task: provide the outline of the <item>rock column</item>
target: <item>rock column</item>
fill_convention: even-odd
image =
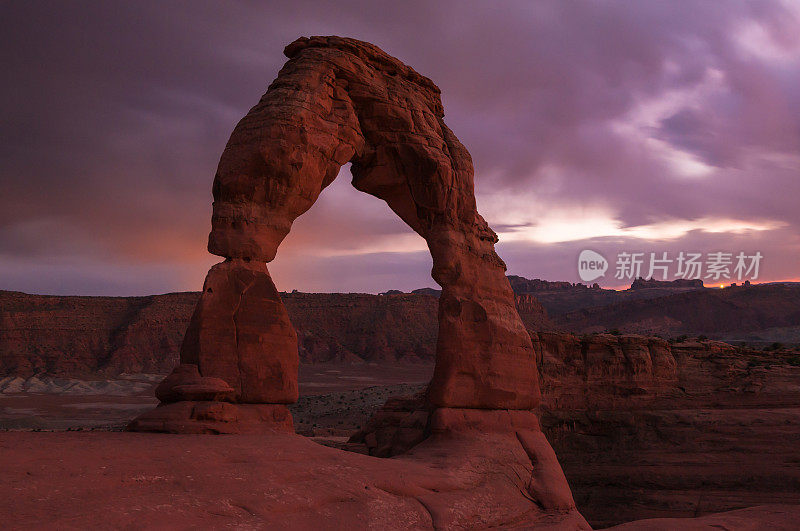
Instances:
[[[136,431],[155,431],[177,433],[255,433],[275,429],[292,431],[292,419],[286,405],[295,402],[298,396],[298,358],[296,334],[265,264],[239,259],[229,259],[212,267],[206,278],[201,297],[196,307],[181,348],[180,365],[157,388],[156,395],[161,402],[160,406],[133,421],[129,428]]]

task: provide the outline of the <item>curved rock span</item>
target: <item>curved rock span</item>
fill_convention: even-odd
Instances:
[[[292,422],[285,405],[297,401],[297,336],[267,269],[295,219],[309,209],[346,163],[352,163],[353,186],[385,201],[392,210],[426,241],[433,260],[432,278],[442,287],[438,311],[439,327],[434,375],[425,398],[433,409],[430,434],[445,433],[453,451],[459,451],[459,441],[480,440],[494,433],[516,449],[514,462],[521,466],[523,490],[533,513],[576,513],[566,480],[532,410],[540,403],[537,370],[532,342],[515,307],[514,294],[505,275],[505,265],[493,250],[498,238],[476,210],[471,155],[444,123],[439,89],[431,81],[369,43],[337,37],[300,38],[284,50],[289,59],[265,94],[236,127],[221,158],[213,187],[214,201],[209,251],[226,259],[209,272],[181,348],[181,364],[158,388],[160,407],[132,422],[131,430],[185,433],[250,433],[277,429],[291,430]],[[493,473],[488,469],[478,475],[487,479]]]
[[[224,381],[233,391],[220,393],[219,400],[236,405],[293,403],[297,398],[297,337],[267,269],[295,219],[309,209],[345,163],[351,162],[354,187],[384,200],[411,228],[426,240],[433,259],[432,277],[442,286],[435,373],[427,397],[435,407],[530,410],[540,402],[537,374],[532,343],[518,314],[503,262],[493,250],[497,237],[477,211],[473,188],[473,167],[468,151],[445,125],[439,89],[431,81],[369,43],[337,37],[300,38],[284,50],[289,59],[262,99],[237,125],[220,160],[213,187],[214,205],[208,249],[226,260],[210,269],[181,349],[181,367],[164,383],[182,390],[163,393],[165,403],[198,402]],[[148,428],[142,418],[133,428]]]

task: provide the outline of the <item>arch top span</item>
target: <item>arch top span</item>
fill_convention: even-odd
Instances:
[[[222,155],[214,181],[212,227],[207,248],[226,260],[211,269],[181,350],[182,364],[197,366],[197,386],[213,378],[229,386],[222,400],[234,403],[290,403],[297,399],[297,339],[265,265],[272,261],[296,218],[309,209],[346,163],[352,162],[353,186],[385,201],[392,210],[426,240],[433,260],[432,277],[441,287],[436,367],[427,395],[432,406],[443,408],[532,409],[539,403],[538,377],[532,344],[515,308],[513,293],[505,276],[505,265],[493,249],[498,238],[476,209],[471,155],[445,123],[439,88],[433,82],[371,44],[342,37],[299,38],[284,49],[289,59],[258,103],[238,122]]]
[[[323,188],[332,182],[342,165],[352,161],[353,186],[385,200],[396,213],[425,238],[435,216],[473,222],[475,208],[472,187],[472,162],[468,152],[444,123],[439,89],[434,83],[370,43],[338,37],[299,38],[284,50],[289,59],[261,99],[237,125],[222,156],[213,187],[214,205],[209,251],[220,256],[271,261],[294,220],[311,206]],[[491,233],[482,223],[485,234]]]

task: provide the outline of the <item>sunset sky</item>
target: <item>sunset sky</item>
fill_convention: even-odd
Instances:
[[[211,185],[218,159],[236,122],[256,103],[285,61],[283,47],[300,36],[336,34],[372,42],[432,79],[442,90],[446,122],[473,155],[478,208],[502,239],[496,248],[513,275],[578,282],[576,259],[581,249],[592,249],[612,259],[617,252],[762,252],[760,282],[800,278],[800,2],[575,2],[412,2],[292,2],[4,2],[0,3],[0,47],[3,67],[0,132],[0,288],[45,294],[136,295],[200,289],[207,267],[220,260],[205,251],[211,211]],[[425,244],[380,201],[352,188],[347,167],[315,206],[298,220],[270,267],[279,290],[372,292],[433,286]],[[619,287],[611,270],[599,284]]]

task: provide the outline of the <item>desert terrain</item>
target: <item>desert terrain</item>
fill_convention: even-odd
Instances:
[[[729,530],[800,530],[800,215],[795,199],[800,193],[800,3],[783,0],[739,2],[389,2],[38,2],[2,3],[4,65],[0,213],[0,529],[358,529]]]
[[[800,504],[800,468],[796,449],[800,441],[800,352],[790,347],[754,348],[695,338],[665,340],[622,333],[581,335],[560,331],[530,331],[537,357],[543,397],[539,413],[543,429],[556,452],[580,512],[596,528],[647,518],[686,518],[768,504]],[[6,376],[0,379],[0,427],[10,437],[31,437],[28,432],[94,432],[99,438],[122,430],[129,421],[157,404],[152,390],[177,360],[177,340],[189,320],[178,312],[190,312],[195,293],[145,298],[74,298],[5,294],[2,316]],[[434,368],[424,354],[435,334],[435,297],[429,294],[343,295],[287,294],[286,301],[302,337],[326,338],[300,343],[300,399],[291,409],[297,433],[314,443],[366,454],[394,445],[400,442],[393,427],[371,420],[390,397],[414,397],[423,392]],[[39,313],[61,307],[66,313],[55,329],[24,336],[9,329],[10,325],[27,326]],[[523,312],[539,323],[548,318],[532,296],[517,298]],[[21,369],[14,348],[35,361],[27,352],[40,352],[43,370]],[[144,351],[143,344],[161,346],[151,358],[123,354]],[[109,340],[85,343],[80,326]],[[403,345],[394,344],[391,334],[405,333]],[[366,328],[370,331],[359,344],[351,339]],[[365,444],[364,429],[378,435]],[[66,351],[83,348],[72,361]],[[116,318],[108,302],[121,309]],[[131,332],[147,329],[145,336]],[[125,373],[122,368],[143,371]],[[26,301],[15,306],[7,301]]]

